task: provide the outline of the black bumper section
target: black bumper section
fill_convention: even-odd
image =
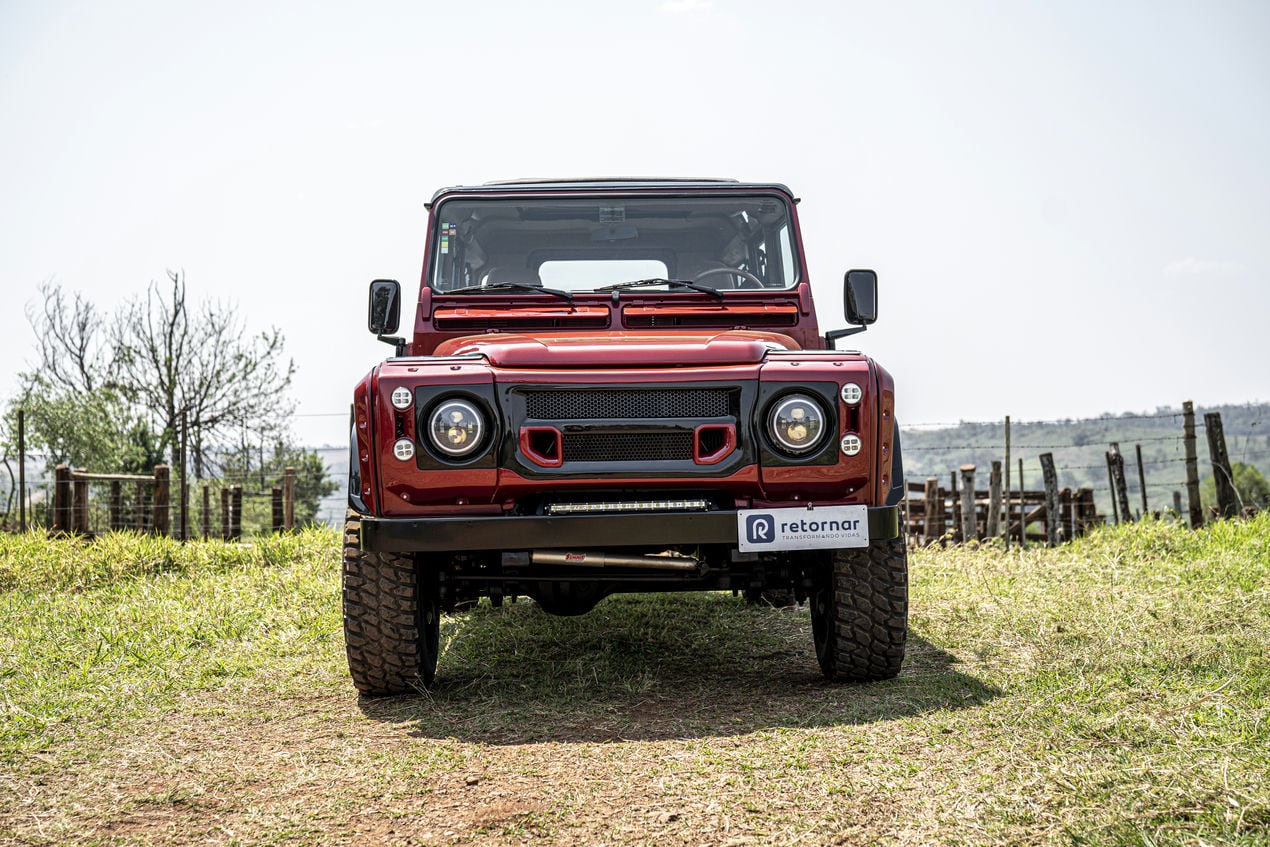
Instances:
[[[596,515],[403,518],[362,517],[361,540],[364,550],[379,552],[448,552],[482,550],[601,549],[626,546],[637,547],[690,544],[737,545],[737,514],[734,510],[709,512],[600,514]],[[899,506],[882,506],[868,508],[869,538],[875,541],[893,539],[899,535]]]

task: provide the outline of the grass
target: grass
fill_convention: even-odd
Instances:
[[[444,647],[437,687],[416,697],[358,700],[346,676],[339,614],[338,539],[316,530],[236,545],[111,536],[92,542],[0,535],[0,843],[782,844],[1270,844],[1270,515],[1190,532],[1163,522],[1111,528],[1058,550],[949,549],[913,551],[911,654],[899,679],[867,686],[825,684],[817,673],[806,610],[750,608],[726,595],[613,597],[581,618],[550,618],[525,601],[443,620]]]

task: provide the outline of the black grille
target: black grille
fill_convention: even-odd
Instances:
[[[725,388],[704,388],[698,389],[534,391],[526,394],[528,418],[543,420],[646,419],[661,418],[699,418],[724,417],[730,414],[729,391]]]
[[[693,434],[689,432],[662,432],[640,433],[566,433],[563,438],[563,459],[567,462],[584,461],[631,462],[650,461],[691,460],[693,456]]]

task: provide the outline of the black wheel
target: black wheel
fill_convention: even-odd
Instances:
[[[866,548],[835,550],[816,576],[816,585],[810,600],[814,639],[818,662],[826,678],[848,681],[872,681],[894,678],[900,671],[904,656],[907,627],[907,560],[903,537],[873,544]]]
[[[431,684],[434,678],[439,646],[439,592],[435,574],[422,574],[412,557],[397,554],[368,552],[362,549],[360,540],[361,518],[351,511],[346,519],[343,561],[343,614],[347,656],[352,679],[358,691],[371,697],[412,692]]]

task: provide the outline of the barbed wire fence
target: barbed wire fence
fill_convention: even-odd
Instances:
[[[1012,426],[1025,437],[1011,440],[1011,420],[904,423],[904,438],[920,442],[902,446],[906,457],[916,454],[918,460],[906,463],[906,527],[919,543],[958,541],[971,537],[998,537],[1022,543],[1072,538],[1093,523],[1134,521],[1147,514],[1186,521],[1193,527],[1217,517],[1231,517],[1257,507],[1242,502],[1233,481],[1232,461],[1254,465],[1270,456],[1270,437],[1265,436],[1260,415],[1245,427],[1251,431],[1235,437],[1234,450],[1227,449],[1220,412],[1209,412],[1196,421],[1192,402],[1187,401],[1181,410],[1132,415],[1106,415],[1095,418],[1028,421]],[[1196,445],[1202,436],[1209,443],[1207,460],[1217,492],[1217,504],[1206,512],[1200,501],[1200,457]],[[1179,431],[1169,434],[1135,435],[1117,439],[1116,424],[1163,420],[1175,421]],[[979,443],[962,446],[920,444],[924,432],[950,428],[969,432]],[[994,496],[992,488],[967,495],[959,481],[968,471],[971,479],[986,464],[992,468],[994,486],[1005,489]],[[1035,432],[1036,427],[1081,425],[1073,440],[1054,439],[1053,433]],[[938,485],[938,478],[920,473],[932,464],[931,456],[943,461],[949,486]],[[1057,492],[1027,487],[1027,481],[1045,480],[1047,488],[1056,488],[1059,473],[1074,484]],[[1097,429],[1103,424],[1106,449],[1099,462],[1093,456],[1103,448],[1087,435],[1090,428]],[[1133,455],[1120,452],[1120,444],[1132,441]],[[1079,515],[1076,504],[1087,500],[1089,513]],[[910,492],[921,492],[923,497],[914,504]],[[1047,506],[1062,514],[1052,520]],[[1003,510],[1004,521],[989,516]],[[1055,450],[1067,461],[1055,463]],[[1040,504],[1032,512],[1025,511],[1028,504]],[[968,518],[972,508],[977,528]]]

